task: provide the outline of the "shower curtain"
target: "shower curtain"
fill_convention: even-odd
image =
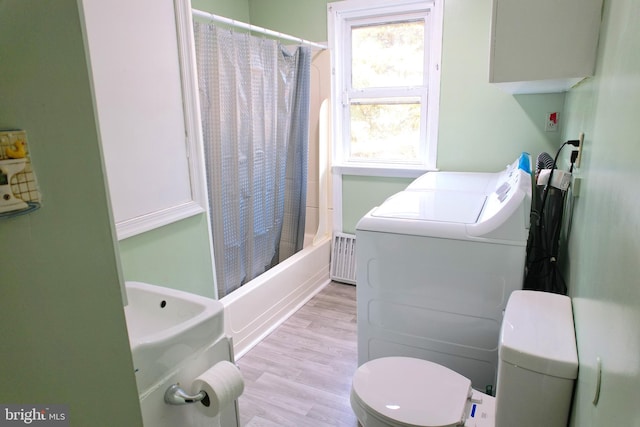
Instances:
[[[220,298],[226,295],[301,249],[304,237],[306,201],[310,71],[310,50],[300,46],[292,52],[275,41],[219,28],[213,25],[194,22],[194,29],[206,168],[218,292]]]

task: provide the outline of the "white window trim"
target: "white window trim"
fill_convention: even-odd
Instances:
[[[414,177],[436,168],[440,83],[440,71],[443,11],[442,0],[347,0],[347,1],[328,3],[328,36],[331,55],[331,94],[333,102],[332,111],[333,169],[334,175],[358,175],[400,177]],[[419,165],[364,162],[351,162],[346,160],[344,138],[344,104],[343,99],[344,75],[335,69],[343,69],[342,60],[344,49],[351,49],[338,44],[338,40],[345,40],[345,34],[349,29],[348,20],[366,16],[410,13],[431,8],[429,44],[429,69],[427,110],[426,136],[426,143],[422,152],[423,160]]]

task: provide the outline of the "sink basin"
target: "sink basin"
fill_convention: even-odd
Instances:
[[[224,330],[223,319],[223,306],[219,301],[185,292],[145,283],[129,281],[125,283],[128,304],[125,308],[125,314],[137,383],[138,391],[140,395],[172,371],[182,362],[192,357],[223,337]]]

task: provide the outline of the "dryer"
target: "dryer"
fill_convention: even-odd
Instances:
[[[464,189],[440,189],[406,190],[392,196],[361,219],[356,227],[357,253],[357,296],[358,354],[359,364],[384,356],[405,356],[422,358],[448,367],[471,379],[474,387],[482,390],[496,382],[498,337],[504,308],[511,292],[522,287],[531,198],[530,159],[510,170],[503,182],[489,193]]]

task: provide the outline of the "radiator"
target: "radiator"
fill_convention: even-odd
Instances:
[[[355,235],[340,233],[334,233],[331,261],[330,276],[332,280],[356,285],[356,246]]]

